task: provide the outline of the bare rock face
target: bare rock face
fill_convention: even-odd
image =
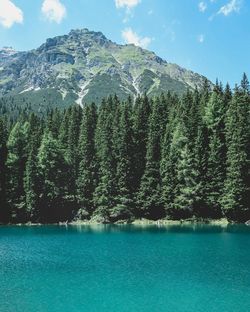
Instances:
[[[114,94],[123,99],[129,96],[135,97],[145,93],[150,96],[158,95],[163,92],[172,91],[181,94],[188,89],[201,88],[204,82],[205,77],[182,68],[175,64],[169,63],[149,51],[133,45],[119,45],[109,40],[100,32],[94,32],[87,29],[73,30],[67,35],[50,38],[37,49],[25,52],[19,52],[7,47],[0,49],[0,97],[13,96],[32,97],[33,101],[37,98],[34,93],[40,91],[46,101],[51,94],[55,97],[60,97],[61,102],[67,99],[68,103],[76,102],[81,105],[85,102],[100,102],[102,98]]]

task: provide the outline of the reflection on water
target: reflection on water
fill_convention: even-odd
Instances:
[[[4,234],[4,229],[8,229],[8,235],[10,234],[17,235],[21,234],[25,235],[36,234],[50,235],[54,233],[54,234],[58,235],[62,234],[79,233],[84,233],[88,234],[95,233],[95,234],[100,233],[122,233],[120,232],[129,233],[176,233],[194,233],[205,234],[207,233],[211,234],[224,233],[236,233],[244,234],[242,233],[250,234],[250,226],[243,224],[218,224],[214,225],[210,224],[192,223],[183,223],[181,224],[153,224],[155,225],[142,224],[138,225],[132,224],[92,224],[56,225],[52,225],[8,226],[0,226],[0,233]]]
[[[164,225],[161,224],[157,225],[124,225],[109,225],[105,224],[91,225],[69,225],[65,228],[70,231],[76,231],[82,233],[98,233],[108,232],[112,233],[121,232],[146,233],[146,232],[155,233],[199,233],[203,234],[210,233],[246,233],[250,233],[250,226],[242,224],[237,225],[233,224],[212,225],[204,224],[198,224],[192,223],[188,224],[170,225],[172,224]]]

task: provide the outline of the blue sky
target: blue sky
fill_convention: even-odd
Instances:
[[[158,55],[170,62],[175,63],[204,75],[213,81],[218,77],[224,84],[228,81],[232,87],[239,82],[244,71],[250,76],[250,1],[245,0],[110,0],[0,0],[0,46],[11,46],[17,50],[28,50],[37,47],[44,42],[47,38],[68,33],[71,29],[80,28],[89,28],[90,30],[101,31],[110,39],[118,43],[134,43],[153,51]]]

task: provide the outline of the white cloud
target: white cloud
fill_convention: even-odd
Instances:
[[[130,28],[128,28],[122,31],[122,36],[125,42],[131,44],[135,44],[133,45],[139,46],[143,48],[147,48],[150,43],[151,43],[152,39],[148,37],[141,37],[135,32]]]
[[[200,34],[197,39],[198,39],[199,44],[200,43],[203,43],[205,39],[205,38],[204,34]]]
[[[207,4],[206,3],[202,1],[202,2],[199,3],[198,7],[200,12],[202,12],[202,13],[206,11],[207,7]]]
[[[15,23],[22,23],[23,21],[23,14],[22,10],[15,5],[12,1],[8,0],[0,0],[0,24],[5,27],[8,28],[13,27],[11,26]]]
[[[49,20],[49,21],[53,21],[59,24],[66,15],[66,9],[64,5],[59,1],[61,0],[44,0],[43,4],[42,5],[42,13],[44,14],[45,18]]]
[[[129,10],[130,9],[131,9],[136,6],[142,1],[140,0],[115,0],[115,4],[117,8],[125,8]]]
[[[126,10],[126,14],[123,20],[123,23],[127,23],[133,16],[133,8],[137,6],[141,1],[142,0],[115,0],[115,4],[117,9],[125,8]]]
[[[239,0],[232,0],[230,1],[225,5],[221,7],[217,13],[218,14],[224,14],[222,15],[227,16],[234,12],[238,12],[240,11],[242,2]]]

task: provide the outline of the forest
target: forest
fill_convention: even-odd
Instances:
[[[243,222],[250,219],[250,91],[248,79],[244,73],[241,83],[232,90],[228,84],[224,87],[218,81],[212,88],[207,81],[201,90],[187,91],[182,97],[169,92],[153,99],[143,96],[122,102],[115,96],[108,96],[98,107],[94,103],[82,106],[74,105],[62,110],[55,108],[42,116],[37,114],[23,110],[14,118],[8,114],[1,114],[0,119],[0,223],[53,223],[76,220],[93,220],[104,223],[127,222],[140,218],[156,220],[165,218],[175,220],[193,218],[197,220],[226,218],[230,221]]]

